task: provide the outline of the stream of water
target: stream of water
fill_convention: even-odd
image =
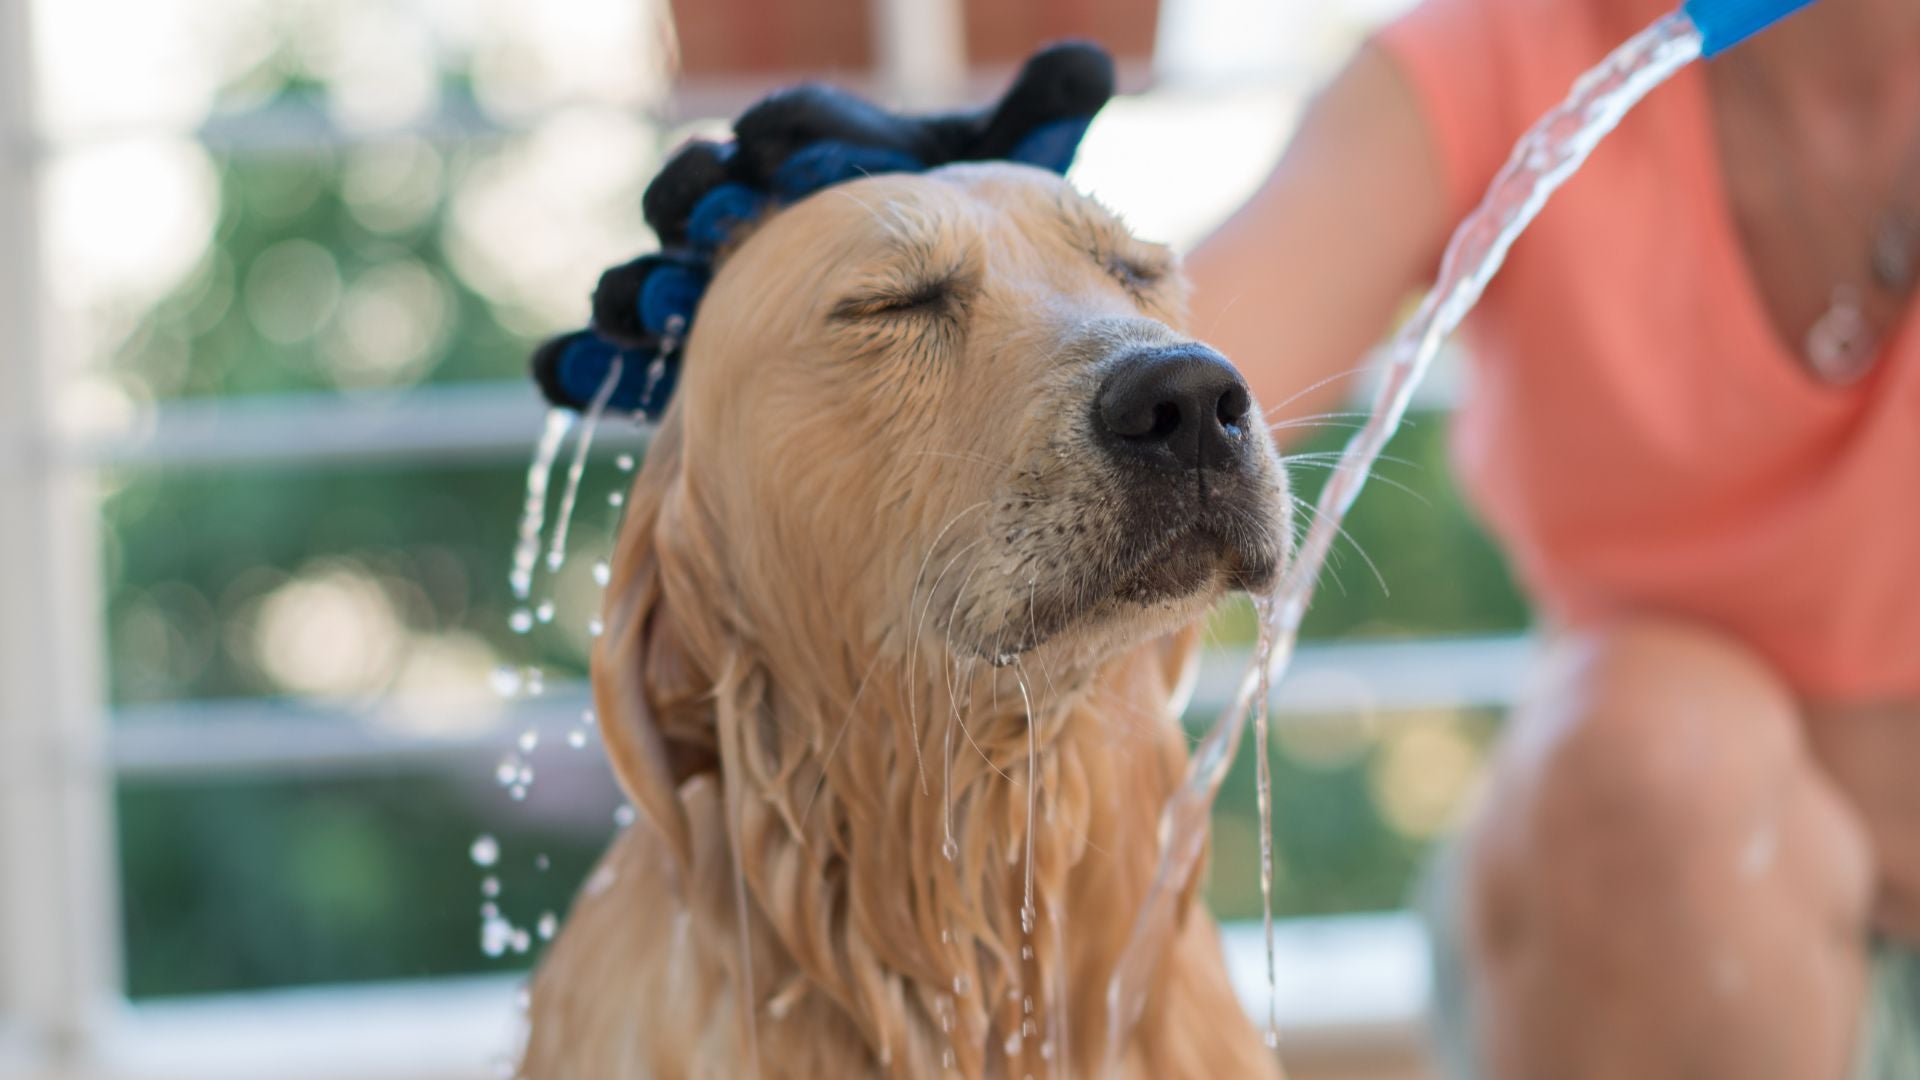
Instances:
[[[1269,1000],[1268,1042],[1278,1043],[1272,1020],[1276,979],[1271,904],[1272,836],[1265,738],[1268,688],[1285,674],[1320,573],[1345,516],[1365,484],[1371,468],[1403,419],[1415,390],[1442,345],[1477,302],[1513,244],[1557,190],[1636,103],[1703,53],[1702,34],[1684,14],[1674,13],[1648,27],[1579,79],[1568,98],[1524,135],[1476,209],[1459,225],[1444,255],[1438,279],[1420,308],[1396,337],[1368,420],[1349,442],[1326,485],[1301,548],[1275,594],[1261,603],[1260,644],[1230,707],[1215,719],[1196,746],[1186,778],[1163,808],[1158,829],[1159,858],[1155,876],[1108,988],[1107,1072],[1113,1072],[1145,1005],[1156,963],[1171,936],[1179,899],[1204,850],[1211,808],[1251,714],[1258,725],[1261,872]]]

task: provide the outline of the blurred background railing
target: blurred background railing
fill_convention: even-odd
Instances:
[[[580,321],[597,270],[650,247],[637,199],[666,149],[794,76],[832,77],[898,102],[948,103],[987,85],[1038,41],[1089,30],[1121,44],[1128,95],[1101,116],[1073,176],[1151,237],[1190,247],[1262,179],[1310,89],[1400,0],[1180,0],[1112,5],[931,0],[730,0],[678,5],[681,79],[665,0],[300,0],[0,0],[0,1077],[481,1077],[510,1047],[517,979],[539,956],[541,915],[557,915],[621,820],[621,800],[580,717],[594,583],[584,556],[557,579],[555,621],[512,633],[505,570],[526,456],[541,419],[521,366],[534,339]],[[1418,932],[1401,912],[1423,854],[1455,816],[1525,659],[1527,611],[1448,483],[1443,432],[1456,382],[1441,378],[1356,514],[1295,675],[1277,690],[1276,780],[1285,1040],[1297,1076],[1417,1076],[1417,1016],[1426,992]],[[1225,920],[1258,916],[1250,761],[1240,761],[1217,811],[1209,899]],[[578,551],[605,550],[617,518],[618,454],[644,454],[644,433],[625,428],[600,444],[576,529]],[[1222,611],[1192,717],[1219,708],[1251,635],[1248,611]],[[545,670],[544,693],[502,698],[489,684],[500,664]],[[1264,993],[1248,931],[1229,927],[1230,957],[1249,994]],[[482,945],[482,904],[534,932]],[[497,841],[498,861],[478,867],[470,852],[480,834]],[[1302,449],[1336,446],[1345,433],[1334,419]],[[1295,480],[1310,497],[1320,476],[1302,465]]]

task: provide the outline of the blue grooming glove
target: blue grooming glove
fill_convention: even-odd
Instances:
[[[606,407],[658,420],[677,380],[682,346],[718,257],[749,226],[767,213],[830,186],[871,175],[923,171],[959,161],[1007,160],[1065,173],[1091,120],[1113,93],[1113,66],[1107,54],[1089,43],[1065,43],[1043,50],[1029,60],[1008,92],[993,107],[971,112],[909,117],[890,112],[847,92],[820,85],[802,85],[770,95],[738,118],[733,143],[692,142],[676,152],[645,192],[642,209],[664,249],[605,272],[593,296],[593,329],[552,339],[534,353],[534,378],[552,404],[581,410],[589,406],[619,358],[622,373]]]

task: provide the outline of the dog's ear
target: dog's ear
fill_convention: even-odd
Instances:
[[[638,811],[664,838],[684,870],[692,859],[690,827],[677,792],[690,777],[717,769],[718,754],[711,720],[711,679],[668,597],[667,577],[674,522],[673,500],[681,485],[683,444],[677,409],[658,426],[628,501],[628,518],[621,531],[608,589],[603,632],[593,652],[593,680],[601,737],[619,783]]]

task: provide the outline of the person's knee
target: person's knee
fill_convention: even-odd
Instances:
[[[1545,676],[1515,717],[1465,841],[1466,871],[1457,911],[1477,1041],[1500,1077],[1718,1076],[1805,1077],[1836,1075],[1855,1028],[1864,979],[1866,912],[1872,873],[1863,832],[1805,750],[1794,697],[1756,658],[1710,634],[1669,625],[1640,623],[1558,642],[1542,669]],[[1793,1045],[1764,1055],[1752,1037],[1798,1023]]]
[[[1607,927],[1633,926],[1635,907],[1680,922],[1691,912],[1709,919],[1742,877],[1763,874],[1779,856],[1782,845],[1822,836],[1843,850],[1831,860],[1833,904],[1843,907],[1868,887],[1864,850],[1829,791],[1821,790],[1800,736],[1797,707],[1789,690],[1757,659],[1737,645],[1700,630],[1663,623],[1635,623],[1564,640],[1554,648],[1496,766],[1489,796],[1470,837],[1467,912],[1481,931],[1472,937],[1494,949],[1530,930],[1533,937],[1565,930],[1600,949],[1615,947]]]

